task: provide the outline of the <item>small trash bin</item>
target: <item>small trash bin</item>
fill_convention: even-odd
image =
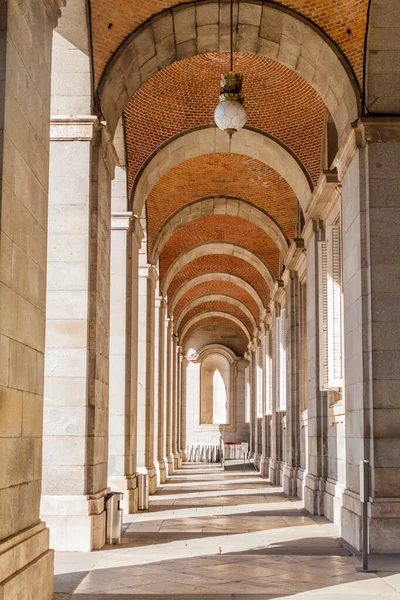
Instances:
[[[107,494],[105,501],[106,507],[106,540],[108,544],[115,544],[120,543],[122,532],[122,519],[123,511],[120,507],[120,503],[123,498],[123,492],[111,492]]]
[[[138,474],[138,506],[139,510],[147,510],[149,506],[148,480],[148,476],[145,474]]]

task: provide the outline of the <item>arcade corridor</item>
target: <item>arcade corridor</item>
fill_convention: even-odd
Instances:
[[[400,600],[400,576],[394,572],[380,572],[379,576],[354,572],[360,562],[335,537],[336,527],[324,518],[312,517],[306,514],[300,501],[286,498],[278,486],[267,485],[255,471],[223,472],[219,465],[186,464],[173,475],[150,500],[150,511],[125,517],[125,533],[120,546],[108,546],[95,553],[56,553],[55,599],[62,600],[265,600],[287,596],[318,599],[349,598]],[[391,569],[390,560],[386,559],[386,568]]]

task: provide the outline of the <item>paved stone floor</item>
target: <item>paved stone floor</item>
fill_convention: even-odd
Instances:
[[[254,471],[224,473],[217,465],[184,465],[151,499],[149,511],[125,518],[123,543],[92,553],[56,553],[55,599],[60,600],[267,600],[284,597],[329,600],[335,598],[359,600],[400,600],[400,557],[374,559],[378,570],[377,574],[361,574],[354,570],[361,563],[338,541],[335,526],[322,518],[309,517],[303,510],[301,502],[286,498],[279,487],[269,485]]]

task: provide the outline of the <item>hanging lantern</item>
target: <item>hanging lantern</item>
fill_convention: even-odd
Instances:
[[[214,114],[214,120],[219,129],[227,133],[230,137],[236,132],[243,128],[247,120],[247,113],[243,104],[242,89],[242,75],[234,72],[233,65],[233,0],[230,0],[230,71],[221,76],[220,97],[220,102],[215,109]]]
[[[230,136],[241,129],[246,124],[247,118],[247,113],[243,103],[243,98],[241,93],[242,83],[242,75],[230,71],[221,76],[220,102],[215,109],[214,116],[215,122],[219,129],[226,132]]]

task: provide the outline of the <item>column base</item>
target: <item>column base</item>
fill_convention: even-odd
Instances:
[[[261,455],[260,462],[260,474],[262,478],[268,478],[269,476],[269,458],[263,455]]]
[[[54,550],[49,550],[49,532],[44,521],[40,523],[13,536],[0,543],[0,596],[1,600],[31,599],[52,600],[53,596]]]
[[[45,518],[50,530],[50,546],[59,551],[87,551],[98,550],[104,546],[106,539],[106,523],[105,496],[109,488],[95,495],[55,496],[44,495],[41,500],[41,515]]]
[[[325,485],[326,483],[324,479],[307,473],[305,478],[304,495],[304,504],[307,511],[312,514],[317,515],[324,515],[324,499]]]
[[[167,458],[167,466],[168,476],[169,476],[173,475],[174,469],[174,458],[173,454],[169,454]]]
[[[124,476],[120,477],[114,476],[108,478],[108,483],[112,491],[119,491],[124,493],[123,500],[121,504],[124,514],[133,514],[138,512],[138,496],[137,477],[133,475],[131,476]]]
[[[271,484],[277,485],[281,485],[281,462],[271,458],[270,460],[269,473],[270,480]]]
[[[257,470],[260,470],[261,455],[257,453],[254,453],[253,459],[254,461],[254,465]]]
[[[166,483],[166,464],[164,459],[157,461],[155,467],[156,465],[157,479],[157,483],[162,484]]]
[[[182,451],[179,451],[178,454],[177,461],[178,465],[178,469],[182,468],[183,458]]]
[[[157,476],[156,469],[155,465],[151,465],[153,466],[147,468],[148,478],[148,483],[149,495],[154,494],[157,490]]]
[[[285,464],[283,467],[282,484],[283,489],[284,493],[290,496],[297,496],[297,471],[299,470],[295,467],[289,466]]]
[[[177,451],[176,450],[173,454],[173,460],[174,470],[178,469],[178,463],[179,455]]]
[[[298,497],[303,500],[304,498],[304,493],[305,479],[306,473],[305,469],[301,468],[297,468],[297,480],[296,484],[297,494]]]

